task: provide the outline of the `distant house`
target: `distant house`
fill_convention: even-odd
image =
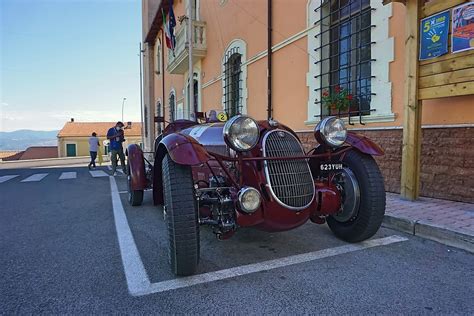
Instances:
[[[39,159],[58,158],[58,146],[32,146],[23,151],[17,152],[13,154],[6,157],[2,157],[3,162],[4,161],[27,160],[35,159]]]
[[[8,158],[13,157],[20,157],[23,152],[24,151],[0,151],[0,161],[8,161]]]
[[[115,126],[116,122],[75,122],[73,118],[71,121],[66,123],[57,135],[58,139],[58,153],[59,157],[89,156],[89,145],[88,140],[93,132],[97,133],[100,142],[102,154],[107,154],[109,150],[106,135],[109,128]],[[142,125],[138,122],[132,122],[131,128],[125,129],[125,140],[124,147],[125,147],[132,143],[141,145],[142,141],[141,133]]]

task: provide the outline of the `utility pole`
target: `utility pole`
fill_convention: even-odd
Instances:
[[[143,113],[144,109],[143,108],[143,86],[142,67],[142,55],[144,52],[144,50],[142,50],[142,44],[140,41],[139,46],[139,72],[140,76],[139,80],[140,86],[140,100],[141,120],[141,129],[142,145],[144,146],[145,143],[144,138],[144,122]]]

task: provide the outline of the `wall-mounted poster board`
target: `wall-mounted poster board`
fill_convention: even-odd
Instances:
[[[474,7],[474,2],[469,0],[433,0],[426,2],[416,0],[420,6],[420,21],[430,18],[446,11],[451,12],[449,21],[448,48],[449,52],[441,56],[419,61],[418,76],[418,100],[425,100],[474,94],[474,82],[473,78],[474,70],[474,49],[465,49],[453,54],[453,38],[461,33],[455,28],[453,33],[452,24],[460,20],[455,17],[463,16],[469,19],[457,23],[456,25],[461,27],[465,26],[474,27],[474,21],[470,13],[474,10],[466,10]],[[421,36],[423,30],[419,30],[417,35]],[[418,27],[423,26],[419,22]],[[462,34],[465,36],[466,32]]]
[[[467,3],[453,8],[452,25],[452,45],[451,43],[452,52],[455,53],[464,51],[474,49],[474,3]]]
[[[446,11],[427,17],[421,20],[420,27],[420,51],[419,60],[425,60],[435,58],[448,53],[448,40],[450,15],[450,11],[446,9]]]

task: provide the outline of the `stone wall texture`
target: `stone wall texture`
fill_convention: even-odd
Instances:
[[[474,128],[464,127],[460,128],[422,128],[421,177],[421,196],[474,203]],[[402,129],[391,129],[389,130],[376,130],[356,131],[357,133],[365,135],[381,146],[385,151],[385,155],[376,159],[384,177],[386,191],[400,193],[401,162],[402,148]],[[316,143],[311,132],[298,133],[306,149],[312,148]]]

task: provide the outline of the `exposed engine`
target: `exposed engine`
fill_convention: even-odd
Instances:
[[[213,231],[218,239],[223,240],[232,236],[236,228],[235,213],[235,197],[236,193],[234,188],[227,186],[227,181],[225,177],[218,175],[209,177],[208,187],[199,187],[198,183],[195,184],[195,191],[198,210],[207,209],[207,212],[202,212],[199,218],[199,224],[208,225],[213,226]]]

